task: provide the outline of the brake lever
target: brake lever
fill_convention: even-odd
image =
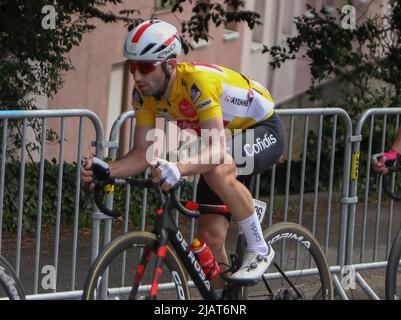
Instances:
[[[185,180],[181,178],[175,185],[174,187],[169,190],[170,195],[171,194],[174,194],[183,184],[184,186]]]
[[[384,155],[384,153],[378,153],[373,155],[372,156],[372,161],[374,160],[379,161]]]
[[[385,175],[388,175],[392,173],[400,171],[401,168],[398,163],[399,157],[396,158],[398,159],[385,161],[385,164],[388,170],[387,174]],[[377,161],[378,161],[384,157],[384,153],[380,153],[372,155],[372,161],[376,160]]]

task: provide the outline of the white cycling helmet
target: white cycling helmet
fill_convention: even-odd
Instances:
[[[181,41],[177,31],[176,27],[166,22],[159,20],[146,20],[130,31],[125,41],[123,51],[125,57],[130,60],[141,61],[162,61],[174,54],[177,56],[181,53]]]

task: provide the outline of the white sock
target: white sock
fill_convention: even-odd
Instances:
[[[225,289],[221,288],[219,289],[214,289],[214,293],[215,292],[217,297],[220,298],[221,298],[223,294],[223,290]]]
[[[238,222],[240,229],[244,234],[246,241],[248,250],[255,252],[262,255],[266,255],[268,252],[268,248],[263,236],[260,223],[258,219],[256,212],[254,212],[251,216],[243,220]]]

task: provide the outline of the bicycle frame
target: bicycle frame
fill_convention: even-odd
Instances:
[[[102,196],[106,186],[111,183],[124,184],[129,184],[134,187],[147,188],[154,188],[157,196],[159,209],[156,210],[156,216],[152,233],[156,235],[159,239],[156,250],[145,250],[138,265],[137,272],[131,289],[130,298],[136,297],[139,287],[152,251],[156,251],[156,258],[149,299],[156,299],[158,290],[159,281],[163,271],[162,266],[167,253],[167,247],[170,242],[173,248],[177,254],[180,261],[190,276],[204,300],[217,300],[217,297],[212,287],[210,281],[205,274],[203,270],[182,234],[175,223],[172,216],[172,210],[175,209],[185,216],[193,218],[198,218],[200,213],[197,210],[201,208],[205,212],[211,212],[223,215],[229,213],[228,208],[224,205],[214,205],[196,204],[196,209],[186,209],[175,196],[174,193],[177,189],[184,181],[183,180],[173,189],[168,192],[162,192],[159,184],[154,184],[151,179],[140,180],[132,179],[111,179],[107,181],[97,181],[95,189],[94,200],[100,211],[109,216],[114,217],[121,216],[121,212],[107,208],[102,202]],[[237,242],[237,246],[236,253],[231,257],[234,268],[238,263],[238,258],[244,248],[245,240],[243,235],[239,235]],[[180,284],[176,282],[177,287]]]
[[[199,211],[222,214],[228,212],[228,208],[223,205],[212,205],[194,204],[189,203],[185,206],[178,200],[175,194],[179,185],[167,192],[162,192],[159,184],[154,184],[151,179],[141,181],[131,180],[127,182],[131,185],[146,188],[153,188],[157,191],[158,201],[158,208],[156,212],[152,235],[146,243],[149,247],[139,245],[145,251],[141,253],[134,280],[131,289],[130,298],[136,298],[144,274],[152,253],[156,253],[154,270],[151,279],[149,299],[157,299],[160,281],[163,271],[163,265],[170,250],[169,243],[175,251],[178,257],[170,257],[175,259],[175,265],[180,264],[190,276],[203,299],[208,300],[218,300],[217,296],[202,268],[175,222],[172,215],[173,209],[188,217],[196,218],[200,215]],[[298,225],[293,226],[289,223],[271,231],[271,237],[276,232],[290,232],[287,230],[297,230],[291,232],[300,232],[313,243],[312,248],[316,256],[315,260],[319,269],[322,273],[320,277],[321,282],[325,284],[325,289],[330,289],[330,297],[332,293],[330,274],[326,259],[317,242],[309,232]],[[244,235],[238,235],[235,253],[230,255],[232,266],[227,270],[235,272],[242,262],[246,246]],[[102,212],[113,217],[121,215],[118,211],[106,208],[102,202],[101,192],[108,181],[102,185],[100,184],[95,187],[94,201]],[[226,296],[234,299],[241,298],[243,294],[247,295],[247,292],[242,290],[242,285],[232,283],[221,274],[223,278],[227,281]],[[181,281],[186,281],[184,273],[180,278],[172,269],[171,275],[176,287],[178,298],[186,299]],[[297,298],[303,298],[302,292],[298,291],[278,265],[274,264],[281,275],[297,294]],[[94,279],[91,275],[89,286],[86,293],[93,292],[94,288],[102,277],[99,273]],[[262,279],[269,295],[273,295],[273,291],[263,276]],[[179,266],[179,270],[181,275],[183,270]],[[98,269],[95,274],[102,271]],[[111,252],[105,252],[106,256]],[[252,285],[247,283],[243,286]],[[103,287],[107,289],[107,284]]]
[[[167,250],[167,245],[171,243],[181,262],[192,279],[203,298],[209,300],[217,300],[216,294],[211,286],[210,280],[206,276],[192,251],[189,248],[188,244],[176,225],[172,217],[172,211],[175,207],[171,199],[171,195],[165,195],[168,197],[163,208],[156,210],[156,215],[153,232],[160,239],[156,250],[157,254],[152,282],[152,286],[150,292],[150,299],[156,299],[159,280],[162,274],[162,266]],[[144,273],[146,267],[146,263],[149,258],[145,252],[138,267],[139,277]],[[131,292],[134,296],[141,280],[137,277],[134,282],[135,289]]]

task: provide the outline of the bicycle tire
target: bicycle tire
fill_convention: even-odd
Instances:
[[[93,263],[86,279],[82,298],[85,300],[91,300],[101,298],[98,294],[99,290],[98,286],[106,270],[113,268],[112,264],[115,259],[131,250],[136,249],[140,250],[149,249],[154,259],[157,247],[158,239],[155,234],[146,232],[131,232],[115,239],[104,248]],[[177,295],[176,299],[189,299],[190,295],[186,275],[180,262],[172,249],[168,246],[165,259],[163,266],[163,274],[164,278],[170,272],[171,279]],[[154,270],[154,262],[147,265],[145,278],[150,282],[152,278]],[[132,260],[134,259],[138,262],[140,253],[133,253],[133,257],[125,259],[130,261],[130,265],[136,271],[137,269]],[[117,292],[121,292],[121,282],[119,287],[114,288]],[[135,296],[136,300],[146,298],[145,296]],[[161,299],[174,299],[170,293],[167,297]],[[129,283],[132,284],[132,276],[131,278]],[[108,287],[107,292],[111,292]],[[118,298],[125,297],[123,295]],[[107,297],[111,296],[110,293]]]
[[[242,299],[292,300],[333,300],[333,287],[331,275],[327,260],[319,244],[313,235],[305,228],[298,224],[285,222],[276,224],[264,232],[264,238],[267,243],[271,244],[275,251],[275,258],[274,263],[266,272],[263,277],[269,286],[268,290],[265,284],[265,282],[262,278],[255,286],[246,286],[242,287]],[[293,247],[297,247],[298,252],[303,249],[307,255],[305,259],[309,260],[309,271],[303,270],[300,272],[309,272],[313,269],[317,269],[316,275],[302,276],[308,285],[303,285],[298,282],[301,277],[296,278],[294,271],[296,268],[296,257],[290,264],[294,264],[294,268],[287,271],[283,270],[284,266],[284,258],[291,260],[292,252],[282,254],[283,243],[287,243]],[[291,281],[291,285],[284,277],[273,279],[281,275],[278,267]],[[280,264],[281,257],[283,260]]]
[[[397,234],[393,242],[390,252],[388,260],[386,269],[385,284],[385,295],[387,300],[397,300],[401,299],[401,270],[399,265],[401,257],[401,228]]]
[[[0,294],[1,292],[0,298],[7,298],[11,300],[25,300],[25,295],[23,287],[21,283],[16,274],[11,266],[4,257],[0,256]],[[3,291],[6,293],[6,297],[2,297]]]

